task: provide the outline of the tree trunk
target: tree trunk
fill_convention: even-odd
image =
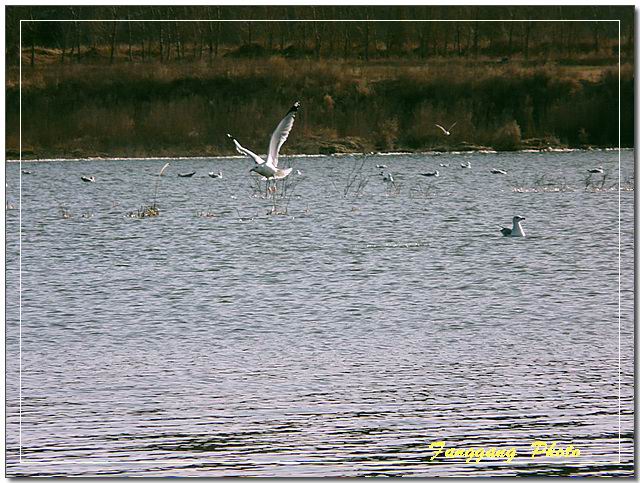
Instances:
[[[217,7],[217,17],[218,21],[216,27],[216,31],[214,47],[214,58],[218,58],[219,46],[220,42],[221,32],[222,23],[220,22],[221,18],[221,14],[220,7]]]
[[[369,49],[370,37],[369,22],[367,21],[365,22],[364,33],[364,59],[367,63],[369,60]],[[367,20],[368,18],[368,13],[367,15]]]
[[[343,57],[345,60],[348,59],[348,55],[350,46],[349,27],[348,23],[347,25],[346,23],[344,30],[344,37],[343,42],[344,40],[343,49]]]
[[[524,45],[523,49],[524,55],[524,59],[528,61],[529,55],[529,45],[530,39],[531,23],[528,21],[525,25]]]
[[[479,49],[479,23],[475,21],[474,28],[473,45],[474,57],[476,58],[478,57]]]
[[[145,22],[141,22],[142,29],[141,38],[141,51],[142,59],[144,62],[145,58],[145,49],[146,29]]]
[[[115,55],[117,30],[118,22],[114,21],[112,30],[110,42],[111,46],[110,51],[110,64],[113,64]],[[113,19],[115,20],[117,17],[116,7],[113,7],[112,12]]]
[[[61,27],[61,47],[62,53],[60,63],[64,65],[66,52],[67,44],[67,33],[66,24],[62,24]]]
[[[133,62],[132,51],[132,30],[130,18],[128,15],[128,20],[127,24],[128,28],[128,58],[129,62]]]

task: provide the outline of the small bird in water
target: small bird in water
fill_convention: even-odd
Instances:
[[[303,175],[302,171],[298,169],[297,169],[295,173],[296,175],[301,176]]]
[[[422,176],[429,177],[439,177],[439,172],[440,171],[436,170],[432,172],[418,173]]]
[[[495,168],[492,168],[491,171],[492,174],[507,174],[507,172],[503,170]]]
[[[451,165],[448,163],[440,163],[439,166],[442,167],[448,167]]]
[[[25,169],[24,169],[20,171],[22,172],[20,173],[27,175],[33,174],[31,173],[33,172]]]
[[[508,228],[502,227],[500,231],[506,237],[525,237],[525,233],[521,226],[521,222],[525,220],[525,218],[517,215],[513,217],[513,224],[512,228]]]
[[[458,122],[454,122],[448,129],[446,129],[442,126],[438,124],[436,124],[434,125],[443,131],[443,132],[446,136],[450,136],[451,134],[451,130],[457,123]]]
[[[220,178],[222,177],[222,173],[219,171],[218,173],[210,172],[208,173],[209,177],[214,178]]]
[[[376,168],[381,169],[386,169],[387,167],[387,165],[383,164],[380,164],[376,165]]]
[[[89,182],[94,183],[96,180],[94,176],[81,176],[81,180],[85,182]]]
[[[383,182],[389,182],[393,183],[394,181],[394,179],[391,173],[387,173],[381,172],[379,174],[382,176]]]
[[[185,173],[178,173],[178,176],[181,177],[191,177],[196,173],[194,170],[193,172]]]
[[[592,168],[587,170],[589,173],[596,174],[603,174],[604,172],[603,168],[604,167],[600,166],[596,168]]]
[[[471,168],[471,166],[470,161],[466,161],[466,163],[462,163],[460,164],[461,168]]]

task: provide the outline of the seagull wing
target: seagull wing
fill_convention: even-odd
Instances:
[[[455,122],[449,127],[449,132],[457,123],[457,121]]]
[[[300,105],[298,100],[289,110],[285,116],[280,122],[274,131],[271,137],[269,147],[267,162],[271,163],[275,167],[277,167],[279,150],[287,139],[294,123],[295,117]]]
[[[239,142],[232,136],[229,134],[226,135],[234,142],[236,149],[239,153],[250,157],[258,164],[262,164],[265,162],[261,157],[249,150],[241,146]]]
[[[435,126],[442,130],[446,135],[447,131],[443,126],[442,126],[438,124],[435,124]]]

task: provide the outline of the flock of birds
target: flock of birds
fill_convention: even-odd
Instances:
[[[292,129],[296,115],[300,107],[300,102],[296,101],[276,127],[271,136],[268,148],[266,160],[240,144],[236,138],[230,134],[226,135],[233,143],[237,152],[250,158],[256,163],[250,171],[258,174],[266,180],[282,180],[291,174],[293,168],[282,168],[278,167],[279,150],[287,139]],[[502,235],[508,237],[524,237],[525,233],[520,223],[526,219],[517,215],[512,218],[512,228],[501,227]],[[384,182],[394,183],[394,179],[392,173],[384,170],[388,167],[383,164],[379,164],[375,167],[382,170],[379,174]],[[448,129],[438,123],[434,125],[441,130],[445,136],[450,136],[453,128],[458,122],[454,122]],[[439,177],[441,173],[437,169],[430,172],[417,173],[425,177]],[[604,169],[600,166],[586,170],[592,174],[604,174]],[[85,182],[96,183],[96,177],[82,175],[81,180]],[[490,171],[492,174],[507,175],[507,171],[493,167]],[[222,178],[222,172],[208,172],[210,178]],[[180,177],[186,178],[194,176],[196,171],[177,174]],[[464,169],[471,169],[471,164],[468,160],[459,166]],[[449,167],[450,163],[440,163],[439,166],[444,168]],[[161,176],[170,163],[166,163],[160,172]],[[22,174],[32,174],[27,170],[22,170]],[[298,176],[302,174],[298,169],[297,172]]]

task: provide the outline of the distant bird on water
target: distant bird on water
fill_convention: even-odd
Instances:
[[[507,172],[503,170],[495,168],[492,168],[491,171],[492,174],[507,174]]]
[[[376,168],[381,169],[386,169],[387,167],[387,165],[383,164],[378,164],[377,163]]]
[[[512,228],[508,228],[502,227],[500,231],[506,237],[525,237],[525,233],[521,226],[521,222],[525,220],[525,218],[517,215],[513,217],[513,223]]]
[[[33,174],[31,173],[33,172],[25,169],[24,169],[20,171],[22,172],[20,173],[27,175]]]
[[[587,170],[589,173],[596,174],[603,174],[604,172],[603,168],[604,167],[600,166],[596,168],[592,168]]]
[[[178,173],[178,176],[181,177],[191,177],[196,173],[194,170],[193,172],[185,173]]]
[[[440,163],[439,166],[442,167],[449,167],[450,164],[448,163]]]
[[[218,173],[210,172],[208,173],[209,177],[214,178],[220,178],[222,177],[222,173],[219,171]]]
[[[387,173],[381,172],[379,174],[382,176],[383,182],[389,182],[393,183],[394,181],[394,179],[391,173]]]
[[[436,170],[432,172],[418,173],[422,176],[429,177],[439,177],[439,172],[440,171]]]
[[[267,179],[282,179],[287,177],[291,172],[293,168],[282,169],[278,167],[278,158],[280,149],[287,139],[292,129],[297,111],[298,111],[301,103],[297,100],[277,126],[273,132],[270,140],[267,159],[266,161],[256,154],[249,150],[241,146],[239,142],[230,134],[226,134],[233,142],[237,151],[241,154],[251,157],[255,161],[256,165],[249,172],[255,172]]]
[[[85,182],[89,182],[94,183],[96,180],[94,176],[81,176],[81,180]]]
[[[448,129],[446,129],[442,126],[438,124],[435,124],[435,126],[442,130],[442,131],[446,136],[450,136],[451,134],[451,130],[457,123],[458,122],[454,122]]]
[[[466,161],[466,163],[461,163],[460,166],[462,168],[471,168],[471,166],[470,161]]]

